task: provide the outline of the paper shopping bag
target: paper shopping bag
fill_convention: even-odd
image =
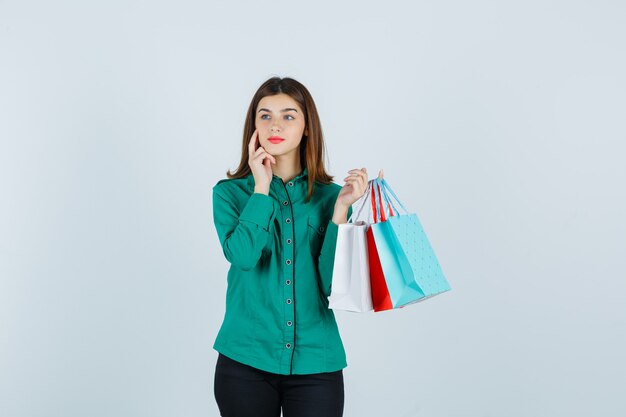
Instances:
[[[370,224],[367,230],[368,263],[370,272],[370,283],[373,307],[375,312],[393,309],[393,306],[385,278],[374,236],[372,226],[377,222],[380,217],[378,208],[376,202],[376,193],[374,188],[375,182],[370,179],[368,197],[371,197],[371,204],[373,219],[374,223]]]
[[[373,210],[374,214],[374,223],[370,225],[371,240],[376,248],[380,270],[378,277],[371,276],[373,286],[382,287],[383,280],[388,293],[388,302],[383,309],[397,308],[425,297],[418,285],[412,280],[412,274],[404,268],[404,264],[400,258],[403,254],[394,232],[386,216],[394,214],[389,201],[386,201],[389,208],[388,215],[383,204],[383,195],[379,178],[373,180],[374,200]]]
[[[389,267],[393,274],[386,274],[387,282],[394,308],[424,300],[451,289],[449,284],[444,275],[441,267],[423,228],[416,214],[409,213],[388,184],[385,179],[379,179],[377,187],[381,201],[381,208],[383,199],[390,208],[391,215],[374,230],[375,235],[386,245],[384,252],[378,251],[381,258],[381,265]],[[394,201],[398,203],[405,213],[401,215]]]
[[[352,222],[348,219],[348,223],[338,225],[338,230],[330,296],[329,297],[329,308],[357,312],[366,312],[373,310],[369,276],[368,255],[366,237],[367,222],[362,221]]]
[[[389,310],[393,308],[388,288],[386,283],[377,249],[374,239],[373,232],[370,226],[367,231],[367,238],[369,261],[371,291],[373,307],[375,312]]]

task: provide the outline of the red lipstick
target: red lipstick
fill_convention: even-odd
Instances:
[[[269,137],[268,140],[270,142],[273,144],[277,144],[283,142],[285,139],[282,138],[277,136],[271,136],[273,137]]]

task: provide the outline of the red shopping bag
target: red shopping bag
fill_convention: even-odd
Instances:
[[[386,283],[376,247],[372,229],[369,227],[366,233],[367,237],[371,292],[373,305],[375,312],[393,309],[391,298]],[[374,222],[377,223],[378,211],[376,205],[375,190],[371,186],[372,199],[371,197]],[[385,214],[383,209],[381,200],[381,210],[380,208],[381,221],[386,221]]]

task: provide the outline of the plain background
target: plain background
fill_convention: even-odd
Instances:
[[[339,182],[349,169],[365,167],[373,174],[381,168],[399,196],[422,221],[453,291],[398,311],[374,314],[336,313],[348,356],[345,416],[509,417],[626,416],[625,388],[626,314],[625,302],[626,116],[625,4],[619,1],[320,1],[312,2],[262,1],[218,2],[194,1],[4,1],[0,1],[0,413],[3,417],[218,416],[213,394],[214,339],[223,318],[227,268],[212,221],[211,187],[239,162],[245,112],[256,88],[271,75],[292,76],[308,86],[319,108],[327,146],[329,169]]]

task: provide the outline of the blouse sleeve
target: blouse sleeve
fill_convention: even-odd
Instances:
[[[260,258],[268,237],[272,217],[274,210],[272,197],[259,193],[253,193],[240,213],[235,204],[231,201],[220,187],[216,186],[213,189],[213,215],[215,227],[226,259],[233,265],[244,270],[250,270],[256,265]]]
[[[336,245],[337,241],[338,225],[334,223],[331,218],[328,223],[318,262],[318,266],[320,277],[322,291],[325,297],[329,297],[331,292],[332,278]],[[347,218],[349,219],[352,213],[352,209],[351,205],[348,209]]]

